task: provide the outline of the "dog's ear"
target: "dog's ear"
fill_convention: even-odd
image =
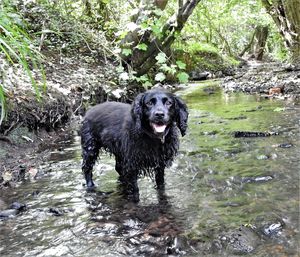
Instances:
[[[132,111],[131,109],[132,116],[135,122],[136,126],[136,127],[139,131],[141,129],[141,125],[143,113],[143,107],[144,93],[140,93],[134,100],[132,104]]]
[[[180,131],[182,136],[183,136],[186,134],[187,126],[188,114],[188,110],[186,105],[179,97],[175,96],[175,102],[176,120],[176,124]]]

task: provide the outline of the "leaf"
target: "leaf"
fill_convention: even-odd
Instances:
[[[127,24],[127,29],[132,32],[138,28],[138,25],[136,24],[137,23],[131,22]]]
[[[161,70],[170,74],[174,75],[176,72],[176,66],[172,65],[170,66],[172,67],[169,66],[165,63],[163,63],[160,67]]]
[[[151,29],[153,33],[157,38],[158,36],[158,39],[161,39],[163,35],[162,31],[162,27],[163,25],[161,21],[160,20],[156,20],[154,25],[151,26]]]
[[[155,80],[161,82],[165,80],[166,78],[165,74],[161,72],[159,74],[158,72],[155,76]]]
[[[118,99],[122,97],[121,96],[124,94],[124,90],[122,89],[117,89],[115,91],[114,89],[111,93]]]
[[[177,74],[177,78],[178,78],[180,83],[187,83],[189,78],[189,75],[185,72],[181,72]]]
[[[147,89],[152,87],[153,86],[151,82],[149,81],[147,81],[141,85],[144,87],[147,91]]]
[[[138,49],[144,51],[146,51],[148,47],[145,43],[140,43],[142,44],[139,44],[135,47]]]
[[[120,73],[124,71],[124,67],[121,65],[119,65],[116,69],[117,72]]]
[[[136,81],[139,82],[145,82],[149,81],[149,79],[147,75],[143,75],[139,77],[136,77]]]
[[[124,72],[120,74],[119,77],[121,80],[126,80],[124,81],[129,80],[129,74],[126,72]]]
[[[158,64],[166,63],[167,59],[167,57],[165,53],[161,52],[154,58],[156,59]]]
[[[123,55],[128,56],[132,54],[132,50],[130,49],[124,48],[126,49],[122,49],[122,54],[125,54]]]
[[[183,62],[179,60],[177,61],[176,62],[176,63],[179,69],[182,70],[186,69],[186,64]]]

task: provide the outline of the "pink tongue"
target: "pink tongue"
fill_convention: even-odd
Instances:
[[[160,133],[164,132],[166,127],[166,125],[162,125],[152,124],[155,131],[155,132]]]

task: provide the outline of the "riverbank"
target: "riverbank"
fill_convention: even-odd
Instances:
[[[288,100],[300,100],[300,65],[296,66],[296,65],[285,64],[273,62],[267,62],[249,61],[242,67],[235,70],[234,75],[225,77],[222,81],[221,85],[225,92],[243,92],[249,94],[259,94],[267,98],[274,98]]]

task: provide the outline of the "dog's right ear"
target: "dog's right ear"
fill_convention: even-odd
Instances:
[[[141,129],[141,125],[143,113],[143,107],[144,93],[140,93],[135,99],[132,104],[132,111],[131,109],[133,119],[134,119],[136,126],[136,127],[139,131]]]

